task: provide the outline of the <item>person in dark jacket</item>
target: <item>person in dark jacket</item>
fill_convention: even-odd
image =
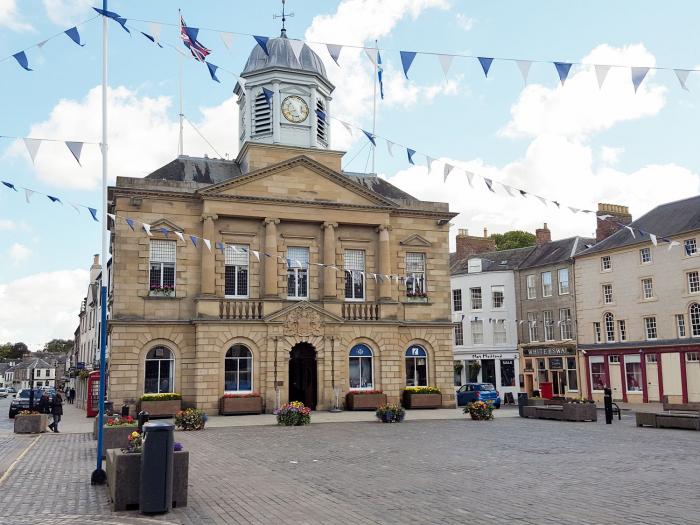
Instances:
[[[51,413],[53,417],[53,422],[48,427],[54,431],[52,432],[59,433],[58,424],[60,421],[63,413],[62,402],[62,396],[57,392],[51,404]]]
[[[51,414],[51,406],[47,392],[43,392],[41,397],[37,405],[37,410],[42,414]]]
[[[76,394],[75,388],[71,387],[70,392],[70,403],[73,404],[74,404],[74,402]]]

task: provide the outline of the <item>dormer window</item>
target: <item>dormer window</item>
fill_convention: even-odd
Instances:
[[[482,260],[479,258],[475,258],[473,259],[469,259],[468,262],[468,273],[480,273],[482,270]]]
[[[319,99],[316,104],[317,114],[316,113],[317,125],[317,140],[324,145],[328,144],[327,136],[327,132],[326,111],[323,101]],[[323,115],[323,118],[320,116]],[[320,114],[317,112],[321,112]]]
[[[253,130],[254,135],[272,134],[272,120],[271,101],[269,104],[262,91],[255,99],[254,109]]]

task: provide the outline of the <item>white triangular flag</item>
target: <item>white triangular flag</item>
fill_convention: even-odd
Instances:
[[[80,213],[80,208],[79,210],[78,206],[71,202],[69,202],[69,206],[70,204],[75,210],[79,215]]]
[[[29,204],[30,203],[30,199],[35,192],[34,190],[28,189],[26,188],[24,189],[26,202]]]
[[[25,138],[24,139],[25,146],[30,156],[33,163],[35,163],[35,159],[39,148],[41,144],[41,139]]]
[[[657,236],[653,234],[649,233],[650,239],[655,247],[656,245],[657,247],[658,243]]]
[[[671,241],[669,244],[668,251],[670,251],[672,247],[676,246],[680,246],[680,243],[677,241]]]
[[[174,231],[175,234],[181,241],[185,242],[184,237],[182,233],[178,231]]]
[[[389,155],[393,157],[394,156],[393,151],[393,149],[394,143],[388,140],[386,140],[387,148]]]
[[[42,49],[44,45],[49,41],[47,40],[45,40],[37,44],[37,47],[40,49]]]
[[[579,212],[580,210],[580,209],[572,207],[569,206],[568,208],[575,214]]]
[[[220,32],[220,37],[228,50],[231,50],[231,48],[233,44],[233,39],[234,35],[232,33],[228,32]]]
[[[112,221],[116,222],[116,215],[109,213],[107,213],[107,215],[111,220],[112,218]]]
[[[547,204],[547,200],[541,196],[535,195],[546,207]]]
[[[468,179],[469,186],[470,185],[473,189],[473,181],[474,173],[465,170],[465,173]]]
[[[327,49],[331,57],[338,66],[339,66],[339,57],[342,49],[342,45],[332,44],[326,44]]]
[[[83,145],[83,142],[64,141],[68,148],[78,163],[81,166],[80,159],[81,153]]]
[[[148,236],[152,236],[151,230],[151,226],[150,225],[146,223],[142,223],[142,226],[144,230],[147,234]]]
[[[211,252],[211,244],[210,240],[206,239],[202,239],[204,243],[207,247],[210,252]]]
[[[532,62],[528,60],[516,60],[517,65],[520,71],[523,78],[524,83],[527,84],[527,80],[528,78],[529,72]]]
[[[352,138],[353,134],[353,131],[351,126],[347,123],[343,121],[341,121],[342,125],[344,126],[346,130],[350,135]]]
[[[508,194],[509,196],[513,197],[513,195],[509,186],[502,183],[499,184],[503,187],[503,188]]]
[[[689,90],[686,85],[686,83],[690,70],[678,69],[674,69],[674,71],[682,88],[683,89],[687,91],[689,91]]]
[[[602,89],[603,84],[609,71],[611,66],[607,65],[594,65],[597,81],[600,89]]]
[[[430,173],[432,169],[432,163],[436,160],[431,157],[426,155],[426,164],[428,169],[428,173]]]
[[[255,257],[258,262],[260,261],[259,252],[254,250],[250,250],[250,251]]]
[[[444,74],[447,77],[450,68],[454,57],[453,55],[438,54],[437,56]]]
[[[298,62],[301,62],[300,55],[305,44],[303,41],[295,39],[290,39],[289,42],[292,48],[294,54]]]
[[[373,48],[364,48],[364,50],[367,56],[374,66],[377,66],[376,57],[377,50]]]
[[[455,167],[448,163],[445,163],[443,172],[444,180],[445,182],[447,179],[447,178],[452,170]]]
[[[624,225],[624,227],[630,231],[630,233],[635,240],[636,238],[633,228],[629,227],[631,226]]]
[[[161,28],[161,24],[156,22],[153,22],[149,24],[149,31],[150,35],[154,38],[156,42],[160,41]]]

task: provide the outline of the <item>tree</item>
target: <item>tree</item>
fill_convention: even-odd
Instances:
[[[492,234],[490,237],[495,241],[497,250],[503,250],[534,246],[536,243],[536,236],[533,234],[528,232],[517,230],[509,231],[502,234]]]
[[[53,339],[44,345],[43,351],[48,353],[59,354],[67,353],[73,348],[74,342],[73,340]]]
[[[10,359],[10,356],[12,352],[12,343],[7,342],[9,343],[1,344],[0,345],[0,361]]]

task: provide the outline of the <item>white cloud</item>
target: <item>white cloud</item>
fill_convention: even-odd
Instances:
[[[468,31],[472,29],[476,21],[475,19],[466,15],[462,13],[458,13],[456,16],[456,20],[460,28],[464,30],[464,31]]]
[[[95,2],[92,0],[43,0],[43,4],[46,11],[47,15],[52,22],[59,25],[68,25],[82,21],[93,13],[91,7]]]
[[[0,219],[0,231],[11,231],[16,229],[17,228],[17,224],[13,220],[5,219]]]
[[[9,257],[14,265],[18,265],[28,259],[32,255],[32,250],[25,245],[18,243],[14,243],[11,247],[9,251]]]
[[[612,165],[617,164],[621,156],[624,152],[625,148],[621,147],[617,147],[601,146],[600,157],[601,161],[607,164]]]
[[[0,341],[25,341],[33,349],[54,338],[71,338],[78,322],[78,315],[81,301],[85,294],[89,280],[89,272],[81,269],[65,270],[35,274],[12,281],[0,284]]]
[[[109,132],[109,174],[111,183],[118,176],[140,177],[169,162],[177,155],[177,141],[179,125],[172,109],[172,99],[166,96],[154,97],[142,96],[136,91],[122,86],[108,90]],[[32,125],[28,136],[33,137],[81,140],[98,143],[101,136],[101,87],[94,87],[81,101],[61,99],[52,110],[47,120]],[[37,155],[35,169],[39,178],[51,185],[87,189],[98,188],[101,180],[101,154],[96,144],[86,144],[83,148],[80,168],[65,145],[59,142],[43,142]],[[234,96],[217,106],[200,108],[202,118],[189,117],[222,156],[229,153],[233,158],[238,151],[238,112]],[[185,122],[185,154],[216,156],[211,147]],[[31,161],[23,143],[17,140],[9,147],[9,154],[26,158],[27,162]]]
[[[17,4],[16,0],[0,0],[0,27],[5,27],[11,30],[20,32],[25,31],[30,31],[34,30],[32,25],[24,21],[17,8]]]

